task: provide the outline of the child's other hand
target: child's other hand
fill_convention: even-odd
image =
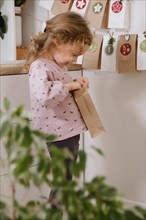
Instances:
[[[79,82],[75,81],[68,83],[63,86],[67,86],[65,87],[70,91],[77,90],[81,88],[81,84]]]
[[[81,87],[84,86],[88,87],[89,89],[89,81],[87,77],[80,77],[74,80],[74,82],[76,82],[80,83]]]

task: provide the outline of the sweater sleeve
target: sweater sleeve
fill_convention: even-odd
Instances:
[[[48,71],[44,69],[31,68],[29,76],[30,91],[32,96],[33,96],[43,105],[47,108],[48,107],[53,107],[57,105],[63,101],[67,96],[69,92],[67,88],[65,87],[61,81],[55,81],[51,80],[51,76],[50,78],[48,77],[49,75]]]

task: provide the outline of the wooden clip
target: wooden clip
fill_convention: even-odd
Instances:
[[[143,32],[145,39],[146,37],[146,31]]]
[[[125,35],[125,40],[128,41],[129,41],[130,37],[129,33],[127,32]]]

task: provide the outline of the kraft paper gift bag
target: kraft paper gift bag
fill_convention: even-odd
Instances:
[[[103,131],[105,131],[102,123],[100,118],[98,114],[91,98],[86,87],[82,87],[82,88],[73,92],[74,93],[74,97],[78,107],[80,111],[86,125],[89,131],[92,138],[96,137],[98,135]]]
[[[83,60],[82,64],[83,68],[94,69],[100,69],[101,57],[101,49],[103,37],[102,35],[95,35],[93,39],[93,41],[91,45],[88,50],[83,56]]]
[[[51,13],[55,15],[69,11],[71,9],[73,2],[73,0],[54,0],[54,3],[51,11],[53,12]]]
[[[116,52],[117,48],[117,41],[118,37],[116,36],[105,35],[104,37],[103,35],[103,42],[101,56],[101,70],[104,71],[108,71],[115,72],[116,70],[116,62],[117,56]]]
[[[51,11],[54,1],[55,0],[40,0],[39,2],[39,6],[40,6],[46,9]]]
[[[137,50],[137,70],[146,70],[146,35],[141,33],[138,34],[138,38],[137,41],[138,39]]]
[[[130,1],[128,0],[111,0],[110,3],[109,11],[108,28],[115,28],[122,29],[120,28],[127,29],[129,28],[129,20],[130,12],[129,14]]]
[[[85,18],[89,21],[89,25],[94,28],[107,28],[108,22],[108,16],[109,0],[90,0],[89,5],[88,3],[88,7],[85,14]]]
[[[136,50],[137,48],[136,43],[137,35],[120,35],[119,38],[117,48],[117,58],[118,56],[117,64],[118,72],[121,73],[127,73],[136,72],[136,54],[137,54]]]
[[[72,7],[71,6],[71,11],[73,11],[83,16],[84,16],[89,2],[91,0],[74,0]]]

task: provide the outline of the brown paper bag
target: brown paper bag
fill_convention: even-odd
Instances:
[[[52,7],[52,10],[51,10],[54,15],[55,15],[69,11],[71,9],[73,2],[73,0],[54,0],[54,3]]]
[[[92,138],[96,137],[99,134],[103,131],[105,131],[101,121],[97,112],[90,96],[86,87],[82,87],[81,89],[74,91],[74,96],[75,100],[83,118],[88,129]]]
[[[83,68],[94,69],[100,69],[101,61],[101,49],[103,37],[102,35],[95,35],[93,41],[93,42],[86,53],[83,55],[83,59],[82,64]]]
[[[89,21],[89,25],[92,27],[97,28],[107,28],[108,22],[109,5],[109,0],[93,0],[89,2],[88,7],[86,11],[85,18]]]
[[[136,72],[136,47],[137,49],[136,43],[137,35],[121,35],[119,38],[117,49],[118,50],[117,53],[118,56],[117,61],[118,72],[121,73],[127,73]]]

